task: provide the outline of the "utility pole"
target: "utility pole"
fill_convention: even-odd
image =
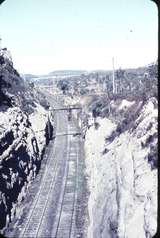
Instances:
[[[113,72],[112,75],[112,79],[113,91],[113,95],[115,92],[115,78],[114,65],[114,56],[112,59]]]
[[[2,47],[1,46],[1,44],[2,40],[0,36],[0,52]]]
[[[106,82],[105,83],[105,78],[103,78],[103,82],[102,91],[105,92]]]

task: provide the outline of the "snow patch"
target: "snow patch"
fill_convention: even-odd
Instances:
[[[136,101],[132,101],[132,102],[125,99],[123,99],[118,109],[121,110],[132,106],[135,102]]]
[[[99,237],[106,238],[118,237],[122,238],[127,237],[133,237],[137,238],[142,237],[146,238],[151,237],[156,233],[157,225],[157,169],[152,169],[151,165],[146,158],[151,149],[150,144],[143,148],[142,147],[141,142],[145,143],[147,137],[154,134],[157,130],[157,112],[152,101],[148,101],[142,109],[141,114],[137,120],[137,127],[133,132],[129,131],[122,133],[112,141],[105,143],[105,138],[109,136],[112,131],[116,129],[116,125],[107,119],[102,119],[98,118],[97,121],[100,125],[97,130],[93,125],[88,129],[86,135],[85,146],[86,164],[89,181],[90,194],[88,207],[89,211],[90,223],[88,231],[88,238],[95,238]],[[157,137],[152,142],[152,146],[157,146]],[[153,125],[149,127],[149,123],[153,122]],[[140,131],[143,132],[139,138]]]
[[[29,117],[29,119],[30,121],[38,143],[39,149],[42,153],[42,151],[46,143],[45,132],[46,125],[48,120],[48,112],[40,105],[36,103],[36,108],[34,112]]]

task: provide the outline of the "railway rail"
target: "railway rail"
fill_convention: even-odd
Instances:
[[[70,150],[68,156],[68,165],[65,183],[63,192],[61,195],[60,201],[62,201],[58,204],[60,205],[58,209],[59,211],[57,214],[57,222],[56,229],[53,229],[52,236],[57,238],[64,237],[74,237],[74,230],[75,212],[76,208],[75,207],[77,195],[77,184],[78,178],[77,174],[78,166],[78,143],[77,139],[71,138],[70,139]]]
[[[27,238],[73,238],[75,230],[76,202],[77,198],[78,176],[78,172],[79,146],[79,136],[75,136],[71,135],[70,131],[77,132],[77,128],[73,122],[74,121],[67,122],[67,115],[63,112],[57,112],[57,126],[56,133],[64,135],[65,136],[55,137],[55,143],[53,147],[50,152],[47,162],[45,170],[40,187],[38,192],[30,209],[29,215],[21,232],[20,237]]]

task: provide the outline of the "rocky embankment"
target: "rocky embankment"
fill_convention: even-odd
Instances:
[[[88,128],[86,132],[85,143],[86,163],[89,180],[90,193],[88,206],[89,212],[90,224],[88,232],[88,238],[99,238],[97,237],[108,238],[114,237],[123,238],[127,237],[142,238],[152,237],[156,233],[157,225],[157,116],[158,112],[157,107],[157,98],[151,98],[144,102],[129,102],[126,100],[122,100],[119,106],[114,105],[116,107],[117,115],[121,115],[126,113],[130,115],[134,114],[134,117],[130,117],[128,121],[126,120],[117,125],[116,121],[111,119],[98,117],[96,121],[96,128],[90,118]]]
[[[14,68],[10,58],[7,57],[6,50],[1,50],[0,59],[0,114],[0,229],[2,234],[3,231],[13,219],[15,216],[19,206],[24,199],[30,185],[33,180],[36,176],[40,168],[45,148],[52,136],[53,128],[53,117],[48,113],[47,104],[44,99],[43,96],[36,92],[36,90],[27,86]]]

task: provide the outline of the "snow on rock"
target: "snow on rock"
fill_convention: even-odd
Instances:
[[[66,96],[64,98],[64,105],[67,105],[65,106],[70,105],[74,105],[78,103],[79,103],[80,99],[80,97],[76,96],[72,97]]]
[[[5,112],[0,112],[0,119],[1,117],[0,126],[0,230],[3,231],[8,224],[14,217],[18,208],[18,206],[24,198],[28,188],[31,182],[35,177],[39,170],[44,148],[45,148],[46,144],[46,140],[47,132],[46,128],[48,128],[47,124],[49,120],[51,121],[47,111],[43,107],[37,103],[36,108],[33,113],[29,115],[23,111],[17,106],[17,107],[8,108]]]
[[[119,107],[119,110],[121,110],[125,108],[127,108],[131,106],[136,102],[134,101],[129,101],[125,99],[123,99]]]
[[[97,228],[98,230],[100,219],[98,218],[102,217],[102,211],[99,207],[103,208],[105,204],[106,200],[105,198],[105,194],[101,193],[103,191],[109,191],[109,187],[111,188],[114,186],[109,186],[109,183],[105,183],[108,181],[105,179],[106,175],[106,171],[111,172],[110,166],[111,167],[110,163],[106,163],[105,159],[102,152],[103,152],[105,143],[105,136],[109,135],[114,128],[115,130],[115,125],[110,121],[106,119],[102,119],[102,121],[103,127],[101,124],[101,119],[97,119],[98,123],[100,123],[100,127],[97,129],[93,128],[95,127],[89,127],[91,128],[87,131],[86,138],[85,146],[86,152],[86,162],[87,172],[90,177],[90,185],[89,183],[91,194],[89,198],[89,208],[90,222],[89,233],[88,237],[93,237],[93,229],[95,234],[94,238],[95,237],[98,237]],[[111,174],[108,174],[108,176],[111,180]],[[113,160],[109,162],[113,163]],[[93,220],[93,217],[95,217],[95,220]],[[96,197],[99,195],[99,198]]]
[[[45,132],[46,125],[48,120],[48,112],[40,105],[36,103],[36,108],[34,112],[29,116],[29,119],[32,125],[32,127],[36,137],[38,143],[39,149],[42,152],[46,143]]]
[[[116,125],[108,119],[102,119],[98,118],[97,122],[101,125],[96,129],[93,125],[87,130],[85,144],[86,162],[87,172],[89,176],[89,180],[90,194],[88,207],[89,211],[90,225],[88,231],[88,238],[108,238],[112,237],[127,238],[144,238],[152,237],[156,233],[157,223],[157,181],[156,154],[153,156],[149,156],[152,152],[153,149],[157,148],[157,136],[154,136],[157,130],[157,110],[152,100],[150,100],[143,107],[140,115],[136,121],[136,126],[135,130],[128,130],[122,133],[111,141],[104,139],[109,137],[116,128]],[[153,136],[152,140],[147,140],[148,136]]]

